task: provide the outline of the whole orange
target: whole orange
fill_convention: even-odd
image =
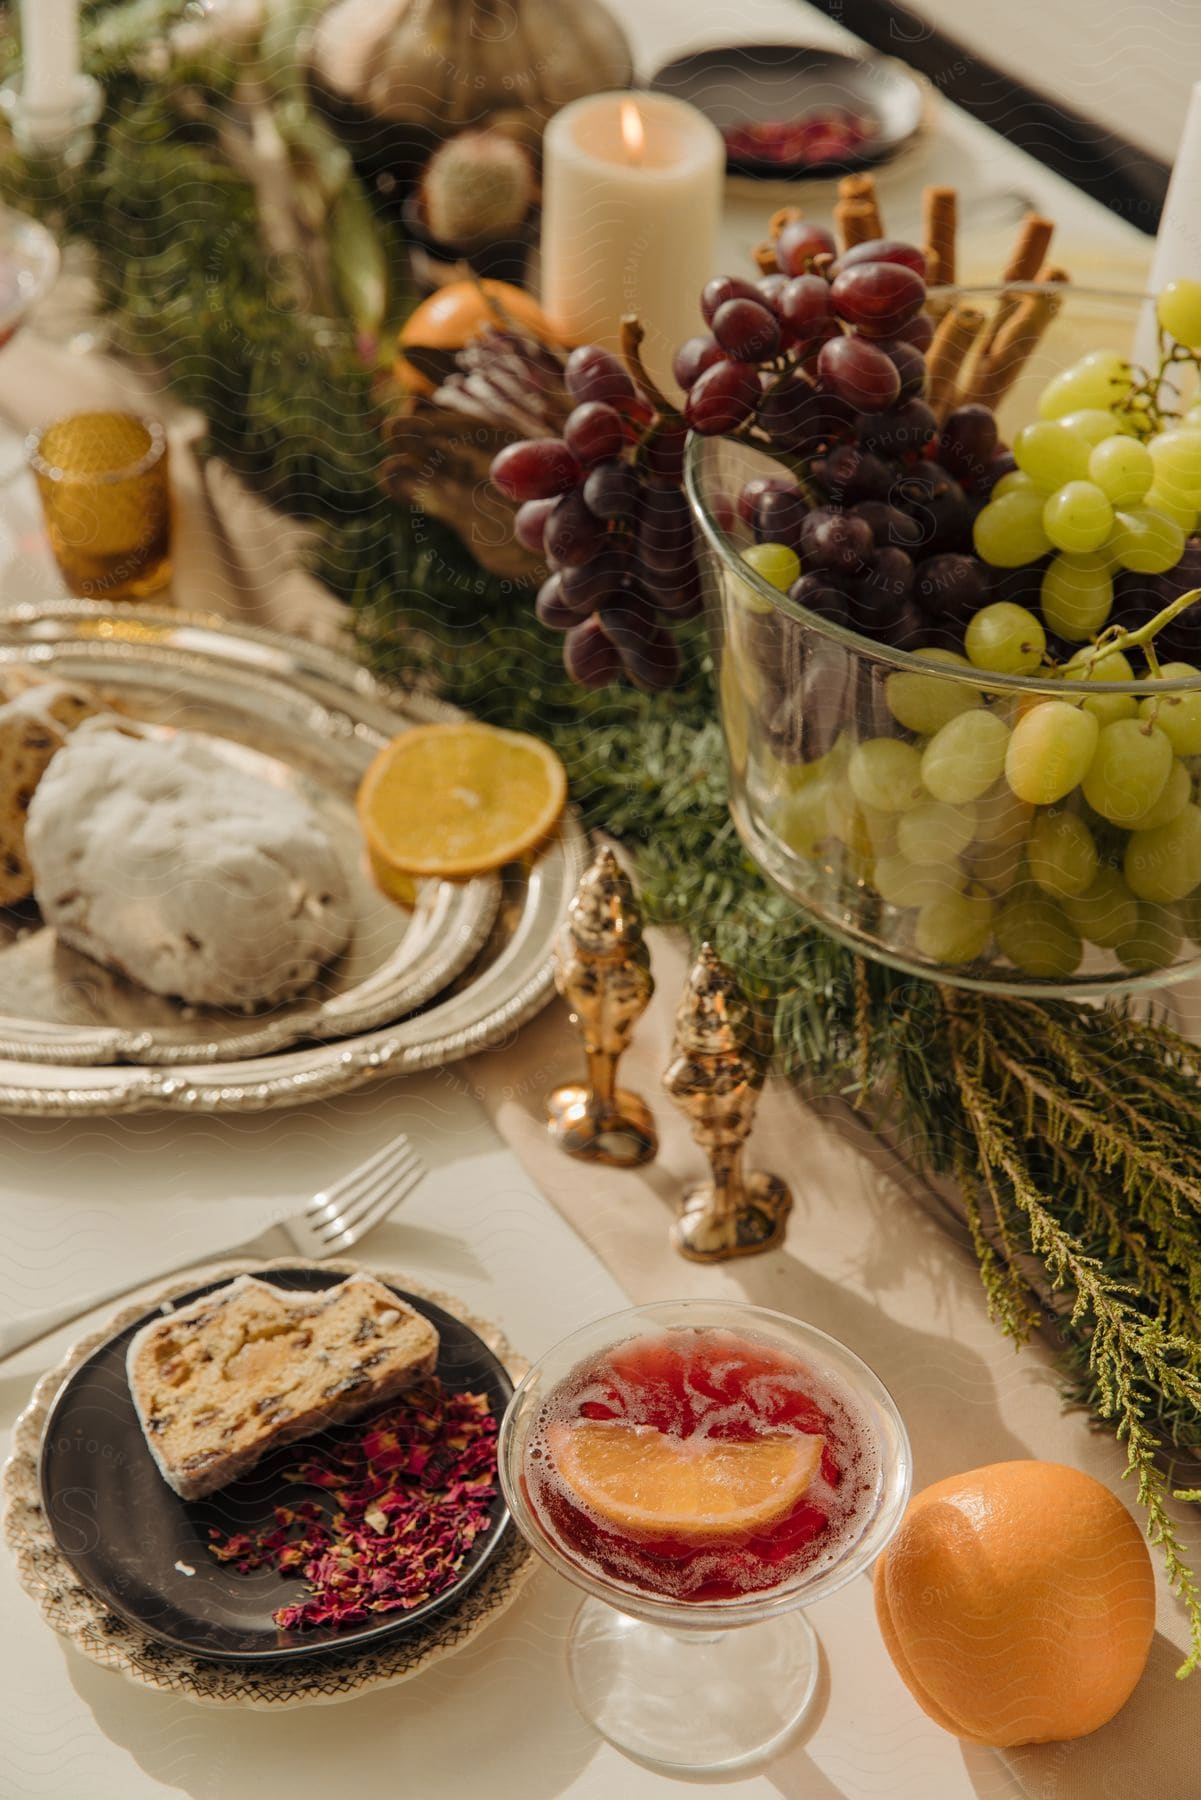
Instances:
[[[958,1737],[997,1747],[1081,1737],[1108,1721],[1128,1699],[1145,1667],[1155,1624],[1154,1576],[1146,1543],[1128,1511],[1101,1483],[1076,1469],[1043,1461],[1018,1460],[990,1465],[937,1482],[913,1497],[897,1534],[875,1566],[876,1611],[886,1646],[906,1685],[929,1716]]]
[[[407,318],[398,336],[397,375],[412,392],[429,394],[435,385],[402,355],[406,346],[458,350],[503,316],[511,318],[529,334],[548,344],[562,344],[562,336],[531,293],[499,280],[462,280],[440,288],[419,304]]]

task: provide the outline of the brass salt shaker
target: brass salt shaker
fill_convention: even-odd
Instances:
[[[655,989],[634,889],[610,848],[603,847],[581,881],[556,945],[556,985],[583,1040],[587,1066],[585,1081],[560,1085],[547,1097],[548,1131],[564,1150],[575,1156],[618,1167],[633,1167],[653,1159],[659,1145],[652,1115],[640,1097],[616,1086],[617,1065]]]
[[[731,971],[705,943],[693,965],[677,1012],[673,1059],[663,1078],[668,1093],[690,1118],[694,1138],[710,1158],[711,1180],[687,1189],[680,1202],[671,1242],[690,1260],[714,1262],[769,1249],[781,1241],[793,1196],[781,1178],[763,1171],[744,1172],[741,1159],[765,1076],[766,1058],[761,1054],[751,1010]]]

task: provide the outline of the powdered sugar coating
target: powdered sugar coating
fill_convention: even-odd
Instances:
[[[164,741],[95,721],[80,728],[54,757],[30,805],[26,841],[39,909],[63,942],[118,970],[153,992],[200,1004],[254,1009],[304,992],[349,939],[351,914],[348,884],[331,839],[314,810],[301,796],[232,768],[201,738],[183,731]]]

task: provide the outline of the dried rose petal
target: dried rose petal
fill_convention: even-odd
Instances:
[[[818,108],[796,120],[750,121],[727,128],[723,134],[729,155],[739,160],[773,161],[782,164],[819,163],[846,159],[878,135],[879,127],[875,120],[836,108]]]
[[[475,1540],[487,1529],[496,1487],[496,1423],[486,1394],[448,1394],[434,1376],[368,1421],[341,1427],[300,1450],[301,1459],[282,1479],[326,1491],[334,1510],[307,1499],[274,1509],[274,1526],[259,1534],[210,1532],[212,1555],[245,1573],[264,1566],[305,1576],[308,1597],[279,1609],[273,1617],[282,1628],[299,1629],[330,1623],[359,1623],[373,1615],[414,1608],[451,1586]]]

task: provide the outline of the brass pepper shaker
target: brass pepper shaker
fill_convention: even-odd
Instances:
[[[547,1098],[549,1133],[569,1154],[614,1166],[633,1167],[651,1160],[659,1147],[652,1115],[639,1096],[616,1087],[617,1063],[654,991],[640,913],[632,885],[610,848],[602,848],[581,881],[556,945],[556,985],[583,1040],[587,1064],[586,1081],[558,1086]]]
[[[712,1179],[685,1191],[671,1235],[675,1247],[688,1259],[711,1263],[768,1249],[781,1242],[793,1196],[780,1177],[761,1171],[745,1174],[741,1158],[765,1076],[766,1060],[760,1050],[751,1009],[731,971],[705,943],[692,967],[677,1013],[673,1060],[663,1076],[667,1092],[690,1118],[694,1137],[709,1157]]]

